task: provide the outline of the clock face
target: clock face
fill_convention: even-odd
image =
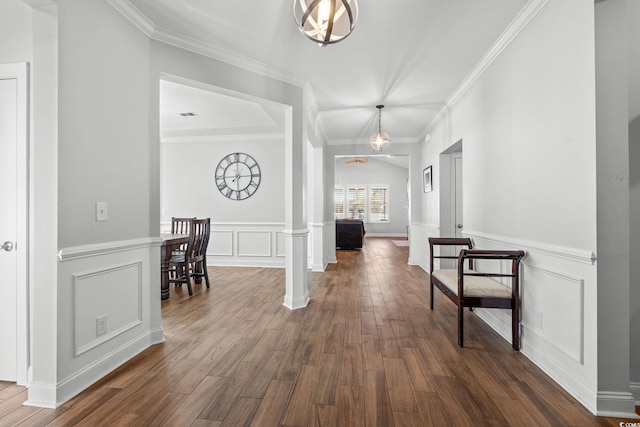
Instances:
[[[218,190],[226,197],[232,200],[243,200],[253,195],[259,186],[261,178],[260,169],[258,163],[249,155],[242,153],[231,153],[223,158],[219,163],[215,172],[215,180]]]

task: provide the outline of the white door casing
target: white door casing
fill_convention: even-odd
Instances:
[[[24,64],[0,64],[0,178],[0,287],[0,295],[2,295],[2,308],[0,312],[0,380],[14,381],[21,385],[26,385],[28,360],[27,303],[28,213],[27,209],[28,139],[27,123],[28,107],[28,66]]]
[[[463,219],[463,183],[462,152],[452,154],[453,170],[453,185],[454,195],[452,199],[454,203],[453,215],[454,213],[453,223],[455,227],[455,237],[463,237],[462,234],[464,224]]]

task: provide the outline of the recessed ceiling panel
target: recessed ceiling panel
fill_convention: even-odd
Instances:
[[[214,129],[241,129],[248,130],[253,129],[276,128],[277,124],[261,104],[254,102],[202,89],[162,80],[160,84],[160,124],[162,132],[181,130]]]

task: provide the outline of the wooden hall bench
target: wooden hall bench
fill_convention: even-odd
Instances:
[[[512,310],[512,348],[518,352],[520,348],[520,291],[519,264],[525,253],[521,250],[481,250],[473,249],[473,242],[468,238],[429,238],[430,256],[430,309],[434,309],[434,286],[441,290],[446,296],[458,306],[458,345],[463,348],[463,307],[500,308]],[[506,260],[511,261],[511,274],[478,272],[473,269],[474,260]],[[457,256],[451,255],[434,255],[434,246],[455,246],[464,247]],[[434,259],[457,259],[457,269],[442,269],[434,270]],[[509,277],[511,283],[510,287],[493,278],[500,278]],[[466,260],[468,264],[468,269],[463,268]]]

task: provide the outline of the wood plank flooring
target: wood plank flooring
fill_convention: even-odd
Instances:
[[[513,351],[508,343],[467,311],[464,350],[456,345],[456,307],[437,292],[436,310],[428,310],[428,276],[421,268],[407,265],[408,247],[396,247],[388,238],[368,238],[362,251],[338,251],[338,263],[329,266],[325,273],[310,273],[311,301],[306,309],[290,311],[282,305],[284,290],[284,269],[210,267],[211,290],[196,284],[192,298],[185,289],[171,289],[171,298],[161,303],[166,341],[150,348],[56,410],[24,407],[26,390],[13,384],[0,382],[0,426],[327,426],[619,426],[620,419],[595,417],[522,355]]]

